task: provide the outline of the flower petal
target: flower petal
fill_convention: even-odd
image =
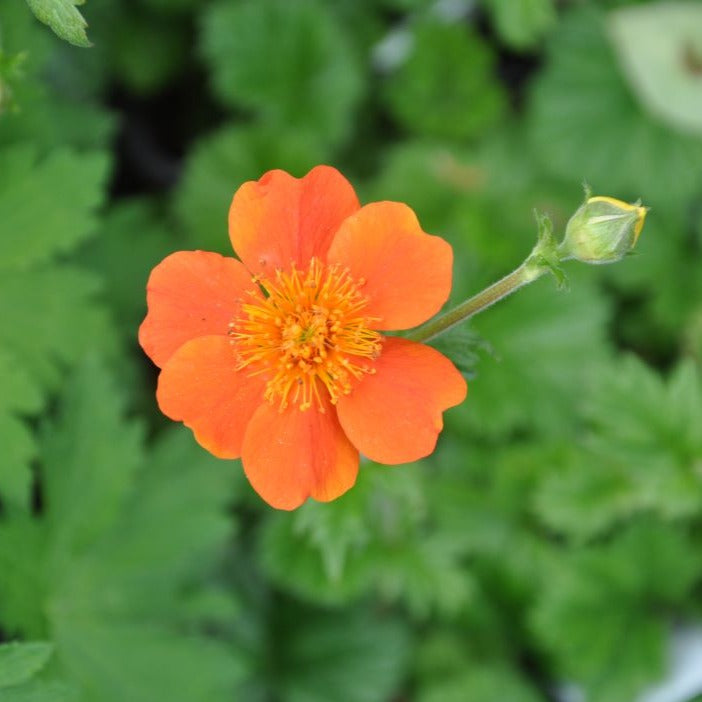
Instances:
[[[182,251],[170,255],[154,268],[147,283],[147,298],[148,312],[139,330],[139,342],[148,356],[161,368],[173,353],[189,339],[211,335],[227,335],[228,324],[236,313],[239,301],[244,297],[246,291],[255,288],[251,280],[251,275],[239,261],[215,253],[200,251]]]
[[[428,455],[434,450],[438,435],[443,427],[442,412],[466,399],[467,386],[465,380],[449,359],[431,347],[395,337],[385,338],[382,353],[375,363],[376,374],[364,376],[354,387],[351,393],[339,399],[337,406],[339,420],[346,434],[359,451],[374,461],[387,464],[395,464],[413,461]]]
[[[416,326],[435,314],[448,298],[451,288],[453,255],[451,246],[444,239],[424,233],[413,211],[401,202],[378,202],[366,205],[342,224],[329,249],[326,260],[348,266],[353,278],[366,280],[361,292],[369,297],[369,306],[363,311],[368,317],[380,317],[380,322],[373,326],[378,329],[404,329]]]
[[[181,421],[192,430],[198,443],[216,456],[222,458],[236,458],[240,456],[242,443],[247,424],[262,401],[266,383],[258,376],[252,377],[244,371],[236,371],[237,363],[233,348],[226,337],[210,336],[190,340],[179,348],[169,359],[162,370],[158,381],[157,398],[161,411],[173,420]]]
[[[322,501],[331,501],[347,491],[355,482],[358,470],[359,454],[343,433],[333,407],[328,404],[324,414],[315,408],[301,412],[294,404],[282,411],[275,405],[265,403],[259,407],[248,426],[243,442],[242,459],[245,472],[252,486],[266,502],[278,509],[295,509],[309,497]]]
[[[334,168],[327,166],[317,166],[299,180],[281,170],[270,171],[257,181],[250,181],[243,184],[234,196],[229,213],[229,233],[234,250],[248,268],[255,273],[269,275],[276,269],[290,269],[292,261],[300,268],[306,268],[313,255],[324,259],[332,239],[342,222],[351,214],[359,209],[358,199],[350,183]]]

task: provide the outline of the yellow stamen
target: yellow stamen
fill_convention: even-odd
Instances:
[[[353,380],[375,372],[372,362],[380,354],[382,339],[380,334],[368,327],[376,320],[361,314],[368,301],[359,291],[365,281],[354,281],[348,271],[335,264],[326,265],[314,257],[305,273],[292,265],[290,272],[276,271],[274,280],[255,278],[265,297],[242,305],[240,315],[229,324],[229,335],[236,352],[240,369],[248,368],[251,374],[265,374],[269,376],[264,396],[269,402],[279,401],[281,411],[291,403],[304,411],[315,405],[323,412],[325,395],[334,405],[342,395],[351,393]]]

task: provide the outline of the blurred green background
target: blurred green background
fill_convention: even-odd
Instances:
[[[552,0],[90,0],[82,7],[92,48],[73,47],[36,20],[25,0],[3,0],[0,4],[0,641],[21,643],[0,645],[0,701],[12,702],[689,702],[702,692],[702,376],[702,4],[698,2],[556,2]],[[396,198],[414,207],[425,229],[449,239],[455,251],[454,301],[477,291],[520,263],[535,241],[534,208],[550,214],[558,232],[581,201],[584,179],[600,194],[643,202],[652,208],[635,256],[609,268],[569,264],[570,293],[545,278],[477,318],[469,328],[442,343],[471,377],[468,401],[448,413],[437,453],[418,464],[391,468],[363,463],[356,488],[332,504],[308,503],[294,513],[274,512],[252,492],[235,461],[217,461],[199,448],[188,432],[159,416],[154,398],[156,372],[135,343],[148,271],[170,251],[192,248],[229,252],[225,215],[235,188],[277,166],[299,176],[319,162],[334,164],[351,179],[364,201]],[[53,7],[77,22],[72,0],[31,0],[38,15]],[[675,674],[683,650],[692,662]]]

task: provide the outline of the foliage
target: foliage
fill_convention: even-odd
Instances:
[[[559,690],[574,689],[587,702],[633,702],[668,673],[669,640],[676,624],[699,622],[702,569],[702,142],[699,129],[699,6],[642,0],[557,3],[550,0],[484,0],[478,3],[377,0],[139,0],[123,3],[6,0],[0,4],[0,591],[0,700],[12,702],[184,701],[379,702],[389,701],[562,702]],[[363,461],[357,485],[333,504],[308,503],[295,512],[276,512],[262,504],[242,477],[240,463],[213,459],[180,427],[167,426],[154,401],[155,371],[135,344],[149,270],[169,252],[189,247],[230,252],[226,211],[237,186],[274,167],[299,175],[323,161],[347,173],[363,200],[402,200],[415,209],[424,228],[451,241],[455,258],[452,302],[458,302],[516,267],[535,243],[534,209],[549,214],[558,234],[581,201],[584,179],[596,192],[652,206],[635,254],[610,268],[567,264],[568,293],[546,277],[435,342],[470,379],[468,400],[448,413],[436,452],[417,464],[389,467]]]

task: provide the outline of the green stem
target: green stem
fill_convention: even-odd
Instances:
[[[407,338],[419,342],[425,342],[436,337],[514,292],[525,285],[537,279],[543,274],[549,270],[548,266],[538,265],[530,255],[518,268],[487,288],[461,303],[441,316],[428,322],[409,334]]]

